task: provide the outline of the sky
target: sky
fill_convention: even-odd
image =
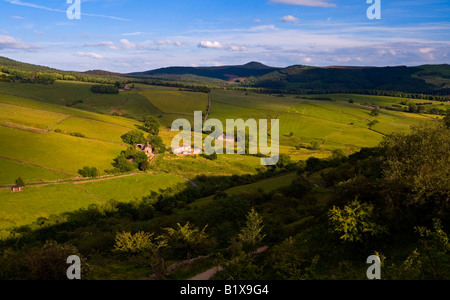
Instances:
[[[0,55],[16,60],[71,71],[83,71],[99,69],[123,73],[143,71],[172,66],[203,66],[238,65],[256,61],[275,67],[285,67],[293,65],[328,66],[386,66],[434,64],[450,63],[450,1],[445,0],[238,0],[5,0],[0,0]],[[380,4],[380,19],[370,19],[367,12],[375,2]],[[74,7],[80,7],[80,18],[73,18]]]

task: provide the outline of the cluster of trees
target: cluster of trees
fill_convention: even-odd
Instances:
[[[114,169],[110,171],[123,173],[132,171],[138,169],[142,171],[147,171],[150,167],[147,155],[143,152],[136,149],[136,145],[140,144],[143,145],[150,144],[153,150],[153,153],[158,154],[163,153],[167,150],[162,139],[159,135],[160,128],[160,124],[158,120],[152,116],[148,116],[144,119],[143,126],[139,129],[135,129],[128,132],[122,136],[123,142],[131,146],[127,150],[123,151],[119,156],[114,159],[113,165]],[[143,133],[146,132],[147,136]]]
[[[90,88],[93,93],[107,94],[119,94],[119,89],[117,86],[101,85],[94,85]]]
[[[97,168],[95,167],[89,167],[87,166],[82,169],[79,170],[78,173],[79,174],[84,177],[89,177],[94,178],[99,176],[99,172]]]

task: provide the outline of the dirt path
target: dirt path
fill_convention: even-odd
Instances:
[[[79,185],[75,184],[73,184],[82,190],[90,196],[97,200],[100,204],[104,204],[100,199],[90,192]]]
[[[217,273],[223,270],[224,269],[220,266],[216,266],[206,271],[188,279],[188,280],[192,281],[199,280],[209,280]],[[265,247],[258,248],[256,251],[252,252],[252,254],[259,254],[264,252],[270,247],[266,246],[263,246]]]
[[[49,126],[48,125],[47,131],[49,131],[52,127],[57,125],[72,117],[73,117],[73,115],[69,115],[64,118],[54,123]]]

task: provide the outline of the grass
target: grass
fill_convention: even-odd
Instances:
[[[29,224],[35,221],[39,218],[47,218],[52,215],[56,215],[76,210],[80,208],[86,207],[97,202],[90,196],[79,188],[72,184],[59,184],[39,187],[25,187],[24,192],[12,193],[8,190],[4,190],[0,191],[0,228],[4,229],[13,226],[19,226]]]
[[[123,144],[121,137],[123,135],[129,131],[137,128],[127,127],[123,126],[104,122],[96,120],[88,119],[77,117],[71,117],[67,119],[56,125],[51,128],[53,130],[60,130],[63,132],[68,133],[75,132],[82,133],[86,138],[109,142],[119,143]]]
[[[119,145],[98,141],[94,141],[61,134],[51,133],[36,133],[15,129],[0,127],[0,135],[2,139],[0,146],[0,156],[17,159],[53,169],[60,170],[71,173],[77,174],[78,170],[86,166],[96,167],[101,171],[112,168],[111,165],[113,158],[117,156],[125,147]]]
[[[265,193],[270,192],[276,190],[280,188],[289,186],[292,182],[298,175],[294,172],[283,175],[267,179],[254,183],[246,185],[234,187],[224,191],[229,196],[233,195],[249,193],[263,192]],[[214,196],[209,196],[197,200],[189,205],[193,208],[199,208],[206,205],[211,203]]]
[[[5,92],[2,88],[1,81],[0,83],[0,102],[7,102],[5,103],[36,109],[41,111],[45,111],[59,113],[63,114],[67,116],[74,116],[82,118],[95,120],[132,128],[142,123],[132,119],[95,113],[71,107],[64,106],[60,104],[57,105],[40,101],[10,95],[3,93]]]
[[[255,174],[258,168],[261,168],[260,159],[256,157],[239,155],[235,154],[236,155],[218,155],[218,159],[214,161],[209,160],[199,156],[193,156],[181,157],[173,155],[158,156],[153,162],[152,171],[164,172],[182,175],[193,180],[198,175],[203,174],[209,176],[229,176],[235,174],[239,175],[248,174]]]
[[[167,114],[172,114],[193,115],[194,111],[206,111],[208,104],[208,95],[204,93],[181,91],[176,89],[166,88],[159,88],[155,87],[141,92],[139,93],[144,96],[156,107],[161,111]]]
[[[59,113],[49,111],[41,110],[20,106],[10,104],[6,103],[0,103],[0,123],[10,123],[19,124],[40,129],[46,129],[53,124],[67,117],[66,115]]]
[[[42,168],[14,161],[3,159],[0,158],[0,185],[11,185],[15,184],[15,180],[19,177],[23,179],[26,184],[37,183],[45,181],[53,181],[71,178],[73,176],[63,173],[56,172]]]
[[[177,176],[166,174],[157,175],[144,174],[127,177],[124,177],[99,181],[87,182],[79,185],[87,190],[98,198],[103,202],[106,202],[113,199],[120,202],[129,202],[149,195],[152,191],[157,192],[161,189],[165,189],[170,187],[174,187],[178,184],[190,184],[184,179]]]

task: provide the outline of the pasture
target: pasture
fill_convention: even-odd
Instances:
[[[57,184],[38,187],[26,187],[23,192],[16,193],[12,193],[8,190],[0,190],[0,229],[4,229],[9,227],[25,225],[34,222],[39,218],[47,218],[53,215],[57,215],[74,211],[81,208],[85,208],[92,204],[99,203],[78,187],[72,184]]]
[[[130,202],[136,199],[141,200],[143,196],[147,196],[154,192],[158,192],[167,188],[174,187],[179,184],[189,184],[187,180],[178,176],[167,174],[158,174],[154,175],[150,174],[137,174],[139,175],[128,176],[103,180],[88,181],[83,183],[76,183],[91,193],[100,200],[105,203],[111,200],[122,202]]]
[[[100,141],[94,141],[56,133],[37,133],[16,129],[0,127],[0,135],[2,139],[0,146],[0,156],[18,159],[23,161],[74,174],[77,174],[78,170],[86,166],[97,167],[101,172],[106,169],[110,169],[113,158],[127,147]]]

